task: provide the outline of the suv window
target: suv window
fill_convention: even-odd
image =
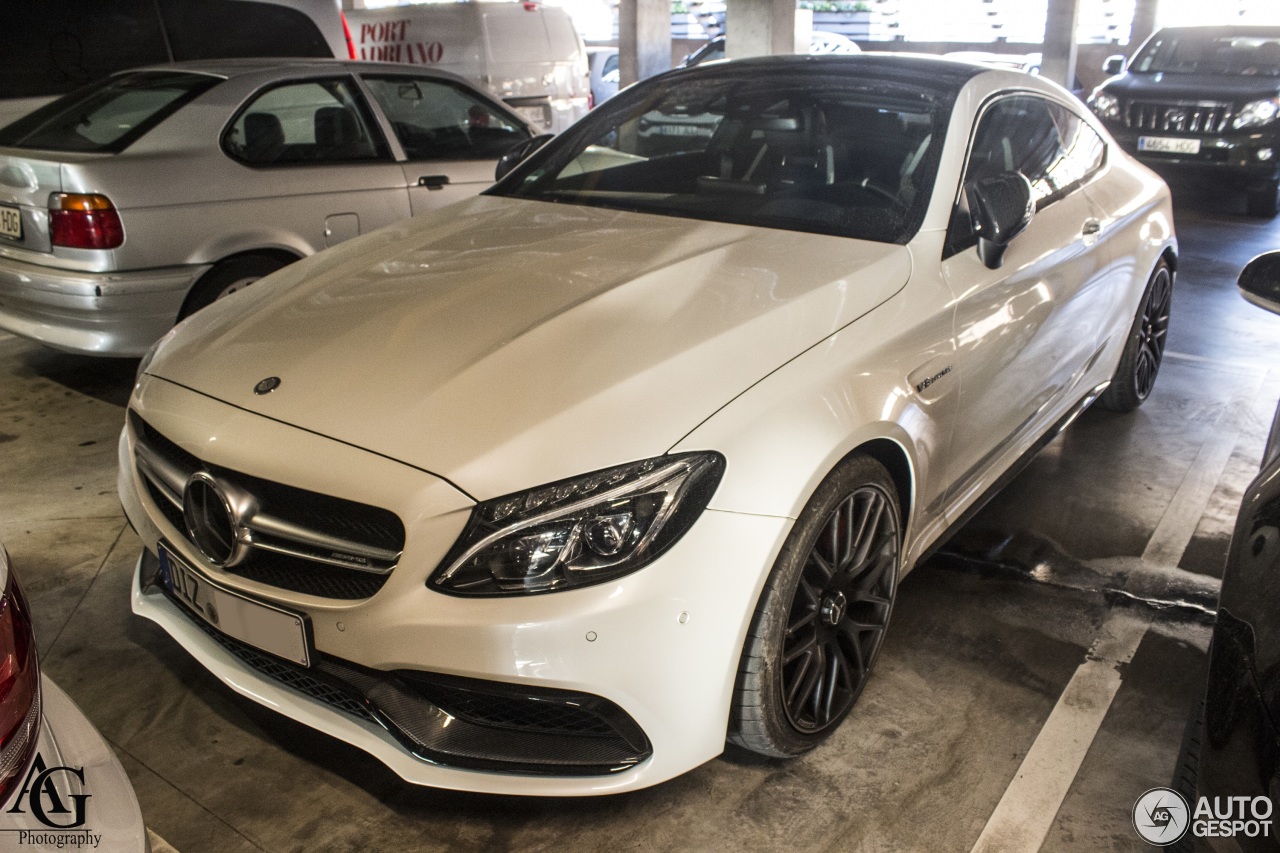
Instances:
[[[223,149],[233,158],[254,166],[289,165],[369,161],[389,158],[385,142],[373,127],[363,103],[356,94],[351,78],[311,80],[279,85],[261,92],[244,108],[223,134]]]
[[[40,97],[67,93],[118,70],[169,61],[164,36],[152,0],[113,0],[109,2],[85,2],[81,0],[43,0],[38,4],[0,1],[0,96],[12,98]]]
[[[1063,106],[1032,95],[1018,95],[1003,98],[993,103],[982,115],[976,128],[962,187],[974,181],[1008,172],[1018,171],[1028,179],[1038,211],[1072,191],[1104,164],[1105,145],[1101,137],[1078,116]],[[965,193],[961,192],[952,220],[946,257],[975,244]]]
[[[115,76],[75,93],[60,98],[0,130],[0,145],[20,148],[62,151],[115,153],[123,150],[183,105],[219,82],[218,78],[204,75],[176,72],[139,72]]]
[[[247,57],[331,57],[332,51],[314,21],[302,11],[284,6],[241,0],[160,0],[160,6],[175,60]]]
[[[380,105],[410,160],[445,159],[495,159],[529,136],[528,131],[514,118],[456,86],[436,78],[391,75],[363,78]]]

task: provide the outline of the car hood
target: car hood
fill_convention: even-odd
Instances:
[[[767,374],[901,290],[911,271],[910,251],[902,246],[686,219],[482,196],[383,230],[299,262],[194,316],[170,334],[146,372],[253,412],[381,454],[444,477],[479,500],[568,476],[664,453],[697,425]],[[275,375],[280,386],[267,394],[254,394],[256,384]]]
[[[1275,96],[1280,89],[1280,79],[1266,76],[1148,73],[1130,72],[1106,82],[1104,89],[1110,94],[1128,99],[1215,101],[1242,104],[1251,101]]]

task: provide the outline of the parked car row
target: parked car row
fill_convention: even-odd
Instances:
[[[764,755],[791,758],[820,746],[853,710],[875,664],[901,579],[1090,404],[1131,412],[1152,394],[1163,356],[1178,258],[1168,187],[1117,143],[1098,95],[1090,106],[1041,78],[971,63],[886,54],[754,59],[676,70],[624,90],[549,141],[507,104],[445,72],[333,60],[181,62],[119,73],[0,129],[0,327],[66,350],[142,357],[119,446],[121,504],[142,541],[131,603],[234,691],[369,752],[409,782],[498,794],[589,795],[638,789],[665,781],[721,753],[727,740]],[[373,42],[422,45],[378,17]]]

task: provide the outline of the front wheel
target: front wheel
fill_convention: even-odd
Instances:
[[[1116,412],[1129,412],[1141,405],[1152,392],[1163,357],[1169,324],[1174,276],[1166,260],[1161,259],[1153,270],[1115,374],[1107,388],[1098,401],[1099,407]]]
[[[761,595],[741,658],[729,732],[730,741],[758,753],[775,757],[790,757],[806,753],[827,738],[852,709],[867,682],[884,637],[895,598],[900,566],[901,526],[898,497],[892,479],[882,465],[867,456],[854,455],[837,467],[819,486],[787,538]]]
[[[261,278],[285,266],[285,262],[277,257],[265,255],[244,255],[224,260],[205,273],[191,290],[178,316],[179,321],[214,302],[249,286]]]

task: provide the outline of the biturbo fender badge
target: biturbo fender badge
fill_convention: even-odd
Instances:
[[[281,379],[276,376],[271,376],[263,379],[254,386],[253,391],[256,395],[266,395],[278,388],[281,383]]]
[[[946,380],[950,377],[953,371],[951,360],[954,354],[948,353],[934,358],[914,370],[906,377],[911,388],[922,398],[926,400],[933,400],[945,395],[953,383]]]

